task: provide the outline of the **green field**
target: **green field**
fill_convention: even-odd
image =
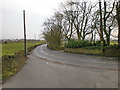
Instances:
[[[14,53],[20,51],[20,50],[24,50],[24,43],[22,42],[10,42],[6,44],[0,44],[0,47],[2,47],[2,51],[0,51],[0,55],[4,56],[5,55],[14,55]],[[32,41],[28,41],[27,44],[27,48],[29,48],[29,47],[43,43],[45,41],[40,41],[35,43]]]
[[[112,45],[117,44],[118,46],[118,42],[116,41],[111,41],[110,44]]]

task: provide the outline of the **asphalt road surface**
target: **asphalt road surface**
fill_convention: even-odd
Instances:
[[[114,59],[116,58],[111,58],[94,56],[84,55],[69,53],[67,53],[63,51],[53,51],[47,48],[46,45],[43,45],[39,46],[32,51],[30,55],[28,55],[28,59],[25,66],[24,65],[23,69],[14,76],[4,82],[3,87],[4,88],[118,88],[118,60]]]

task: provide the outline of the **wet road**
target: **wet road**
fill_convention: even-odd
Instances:
[[[69,53],[67,53],[63,51],[54,51],[47,48],[46,45],[40,45],[42,46],[38,47],[37,48],[34,52],[34,54],[35,56],[44,58],[50,60],[54,62],[60,62],[66,64],[75,65],[85,67],[93,68],[104,69],[117,70],[118,68],[118,62],[115,58],[111,58],[94,56],[84,55]]]
[[[118,61],[113,58],[100,57],[83,55],[70,53],[66,53],[62,51],[53,51],[46,48],[46,45],[41,45],[34,49],[28,57],[28,59],[25,66],[24,65],[23,69],[14,76],[8,80],[3,84],[3,89],[4,87],[7,88],[63,88],[67,87],[72,88],[117,88],[118,86]]]

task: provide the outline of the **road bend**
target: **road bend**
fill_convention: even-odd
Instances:
[[[46,44],[42,45],[41,45],[36,48],[28,55],[28,59],[23,69],[14,76],[7,80],[3,83],[3,88],[118,88],[118,61],[116,58],[104,57],[94,56],[77,54],[64,52],[65,51],[55,51],[48,49]]]

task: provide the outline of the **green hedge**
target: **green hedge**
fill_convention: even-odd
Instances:
[[[88,46],[92,46],[92,44],[88,41],[80,40],[82,41],[71,40],[70,41],[69,40],[67,44],[65,44],[66,49],[67,48],[80,48]]]

